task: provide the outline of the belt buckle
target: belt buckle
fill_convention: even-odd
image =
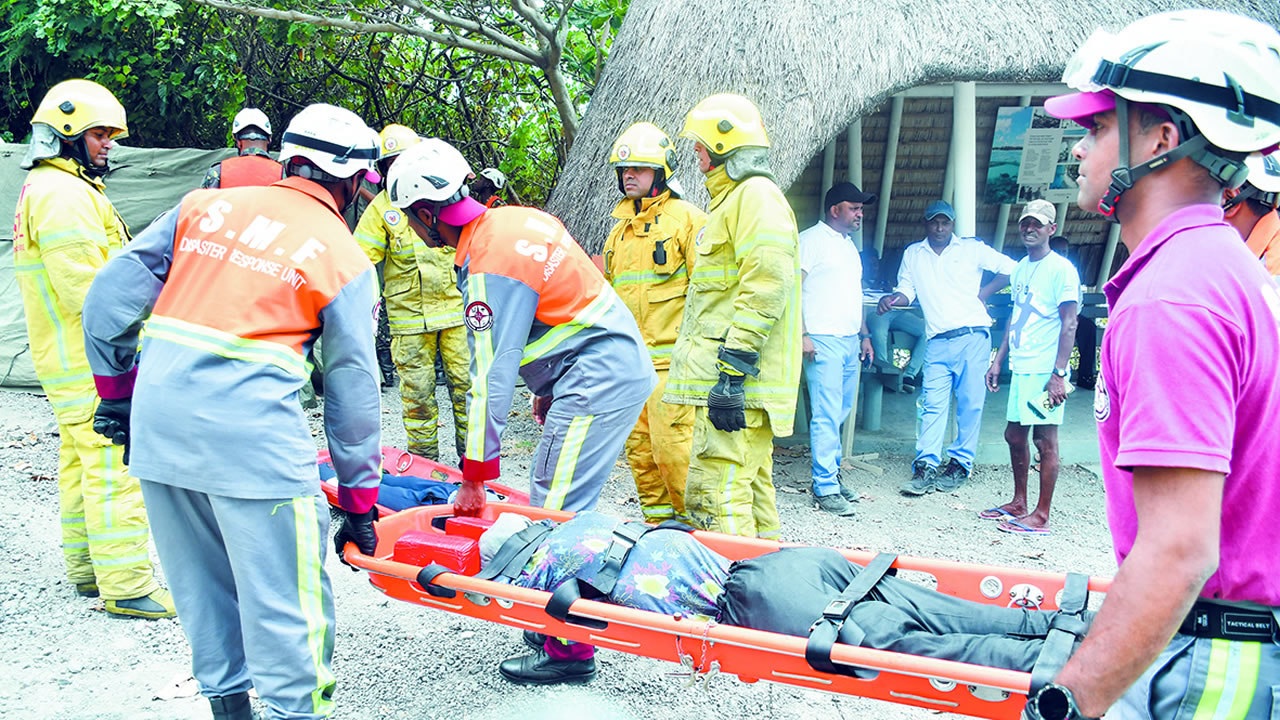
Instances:
[[[854,603],[849,600],[836,598],[829,603],[824,609],[822,614],[824,619],[840,621],[846,620]]]

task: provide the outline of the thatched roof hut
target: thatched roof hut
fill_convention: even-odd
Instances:
[[[753,0],[729,3],[718,0],[633,0],[549,206],[588,250],[598,251],[612,223],[609,214],[619,198],[607,157],[614,138],[633,121],[650,120],[675,135],[688,109],[710,93],[730,91],[747,95],[761,108],[773,145],[771,156],[778,183],[786,190],[811,171],[825,144],[842,137],[852,121],[863,117],[863,189],[878,191],[885,134],[883,117],[891,96],[922,85],[956,82],[1055,83],[1068,56],[1099,25],[1117,28],[1138,17],[1164,10],[1195,6],[1227,9],[1280,25],[1280,4],[1271,0],[1207,0],[1198,4],[1157,0],[1112,0],[1106,3],[953,0],[935,4],[897,0],[843,4],[800,0]],[[951,113],[950,99],[913,98],[904,107],[904,118],[892,203],[869,210],[889,213],[886,248],[902,244],[919,233],[918,212],[941,191]],[[683,165],[678,174],[691,201],[705,205],[707,196],[694,163],[690,140],[679,140],[678,151]],[[981,204],[986,162],[980,137],[978,167],[978,235],[994,226],[995,209]],[[995,105],[1017,105],[1014,98],[978,99],[978,126],[989,147]],[[818,193],[812,181],[791,191],[802,228],[817,218],[802,196]],[[1104,225],[1078,226],[1080,233],[1105,233]],[[1087,222],[1077,209],[1070,222]],[[914,189],[899,192],[899,181]],[[847,176],[837,167],[837,180]]]

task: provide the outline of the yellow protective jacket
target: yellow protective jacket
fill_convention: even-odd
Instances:
[[[42,159],[28,174],[20,194],[15,217],[14,256],[15,270],[23,301],[35,369],[60,424],[83,423],[91,418],[98,397],[85,352],[81,315],[85,296],[97,272],[129,239],[127,227],[106,196],[102,180],[84,175],[78,163],[66,158]]]
[[[448,247],[431,248],[420,239],[410,225],[403,211],[392,206],[385,190],[378,193],[362,214],[353,235],[373,264],[385,261],[383,272],[383,295],[386,301],[390,332],[393,336],[432,332],[458,326],[463,323],[462,300],[454,272],[455,250]]]
[[[636,200],[624,198],[611,214],[619,220],[604,244],[604,274],[637,322],[656,370],[668,369],[678,333],[694,258],[693,247],[694,239],[706,222],[707,214],[692,204],[671,196],[669,190],[655,197]]]
[[[745,378],[745,407],[766,409],[775,436],[782,437],[792,434],[801,363],[800,274],[797,227],[793,212],[779,188],[767,177],[755,176],[736,183],[721,166],[708,175],[705,183],[711,195],[707,224],[695,243],[695,260],[680,333],[674,352],[664,401],[682,404],[705,405],[708,392],[718,380],[717,358],[720,347],[758,352],[759,375]]]

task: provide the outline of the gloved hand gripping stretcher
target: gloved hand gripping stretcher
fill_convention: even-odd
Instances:
[[[370,571],[372,585],[391,597],[595,646],[680,663],[688,673],[687,685],[701,680],[707,687],[715,674],[731,674],[748,683],[763,679],[985,718],[1018,718],[1031,688],[1049,680],[1066,660],[1087,623],[1082,617],[1088,589],[1105,592],[1110,581],[1052,573],[850,551],[839,552],[847,560],[865,567],[843,592],[835,592],[823,612],[801,624],[813,623],[808,637],[738,627],[688,615],[668,615],[587,599],[572,599],[581,582],[564,584],[552,593],[474,577],[480,570],[478,539],[501,513],[516,513],[535,521],[568,522],[574,514],[500,503],[488,503],[481,518],[453,518],[451,505],[414,508],[386,516],[377,523],[378,543],[374,556],[363,555],[350,543],[343,554],[349,564]],[[1045,648],[1031,673],[843,644],[851,611],[894,569],[924,572],[936,578],[938,593],[988,606],[1024,606],[1047,610],[1064,609],[1043,626],[1052,630],[1040,641]],[[735,562],[801,546],[698,531],[690,536],[709,550]],[[634,546],[637,523],[625,523],[614,528],[615,543],[603,554],[625,568],[626,535]],[[779,593],[791,593],[786,576],[777,580]]]

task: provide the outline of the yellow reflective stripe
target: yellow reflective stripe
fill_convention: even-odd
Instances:
[[[426,323],[433,323],[456,320],[460,325],[463,320],[462,309],[457,309],[431,315],[426,315],[423,318]]]
[[[674,348],[674,343],[667,344],[664,344],[649,346],[649,353],[652,358],[670,357]]]
[[[767,335],[774,325],[775,321],[766,318],[757,312],[745,309],[739,311],[734,315],[733,324],[757,329]]]
[[[699,282],[713,280],[726,280],[736,278],[739,273],[739,269],[737,265],[696,265],[691,276],[691,280],[696,283]]]
[[[594,417],[593,415],[575,417],[571,420],[558,456],[551,486],[543,506],[544,508],[557,510],[562,509],[574,478],[577,462],[586,439],[588,431]]]
[[[222,357],[249,362],[273,365],[304,379],[309,375],[305,358],[290,348],[275,342],[242,338],[227,332],[168,317],[152,315],[147,324],[147,334],[156,339],[162,339]]]
[[[20,274],[41,272],[45,270],[45,266],[41,261],[36,263],[29,263],[15,264],[14,267],[15,273]]]
[[[101,533],[88,532],[88,536],[91,541],[99,542],[140,537],[145,537],[148,533],[148,527],[144,527]]]
[[[479,461],[485,460],[485,449],[484,445],[488,428],[487,417],[489,388],[488,383],[488,371],[493,362],[494,355],[492,334],[489,330],[469,333],[473,339],[474,349],[473,360],[476,370],[471,379],[471,394],[467,406],[466,457]],[[483,279],[480,275],[469,275],[467,279],[467,298],[469,302],[487,302],[487,296]]]
[[[526,346],[521,361],[522,366],[539,359],[582,330],[593,326],[609,310],[617,296],[610,287],[604,286],[599,295],[573,318],[567,322],[550,328],[542,337]]]
[[[50,405],[56,410],[61,410],[93,404],[97,398],[96,392],[88,392],[87,394],[69,399],[64,399],[56,400],[49,398]]]
[[[793,251],[797,245],[789,234],[762,233],[735,245],[735,259],[739,261],[758,246],[774,246]]]
[[[60,545],[64,551],[86,549],[90,546],[86,539],[85,541],[71,542],[64,542]]]
[[[295,524],[299,596],[300,608],[307,625],[307,644],[310,651],[316,678],[316,686],[311,692],[314,713],[325,715],[332,713],[333,703],[328,695],[335,680],[325,658],[328,632],[328,626],[324,611],[324,600],[322,578],[322,568],[319,562],[320,539],[314,498],[294,498],[292,502]]]
[[[102,514],[104,526],[110,528],[115,525],[112,508],[115,492],[116,469],[114,465],[116,447],[112,444],[99,448],[100,460],[100,465],[104,482],[104,488],[102,506]],[[123,452],[121,448],[120,456],[123,460]]]
[[[1261,644],[1254,642],[1240,642],[1221,639],[1212,639],[1209,666],[1206,674],[1204,690],[1196,707],[1193,720],[1243,720],[1247,715],[1256,686],[1261,656]]]
[[[655,284],[664,282],[668,280],[683,277],[687,274],[686,267],[682,266],[675,271],[666,275],[659,274],[651,270],[623,272],[614,274],[612,283],[615,287],[620,285],[643,284],[651,283]]]
[[[67,348],[66,327],[53,296],[53,291],[47,273],[43,271],[43,265],[41,271],[36,274],[35,283],[41,299],[43,309],[57,339],[56,344],[58,351],[60,366],[64,371],[71,369]]]
[[[38,245],[43,252],[65,245],[71,244],[76,240],[83,240],[96,245],[102,245],[106,243],[106,232],[86,232],[84,227],[78,226],[55,232],[49,232],[43,229],[39,232]]]
[[[1244,720],[1248,715],[1255,691],[1261,664],[1262,644],[1258,642],[1233,642],[1233,651],[1238,651],[1238,662],[1235,673],[1229,673],[1234,695],[1225,718],[1229,720]]]
[[[722,470],[721,499],[721,507],[723,511],[724,528],[720,531],[733,535],[739,535],[738,520],[735,516],[733,500],[735,485],[737,465],[733,463],[725,463]]]
[[[57,387],[85,382],[92,381],[93,375],[91,371],[87,370],[71,370],[71,371],[46,375],[40,378],[41,385],[46,388]]]
[[[104,556],[100,550],[95,549],[93,553],[93,558],[92,562],[95,567],[114,567],[138,564],[144,563],[150,561],[147,552],[137,552],[127,555],[121,555],[117,556],[109,555]]]

